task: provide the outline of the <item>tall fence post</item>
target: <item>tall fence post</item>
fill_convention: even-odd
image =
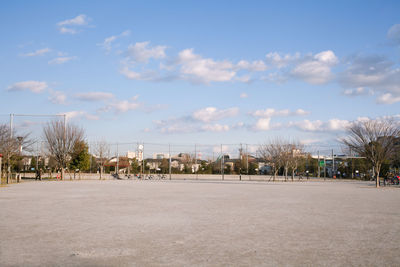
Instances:
[[[222,144],[221,145],[221,172],[222,180],[224,180],[224,158]]]
[[[169,180],[171,180],[171,162],[172,164],[171,159],[171,147],[169,143]]]

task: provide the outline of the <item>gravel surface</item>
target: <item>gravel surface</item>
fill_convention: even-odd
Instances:
[[[285,182],[185,181],[58,181],[26,182],[0,188],[0,266],[253,266],[400,266],[400,188],[389,188],[375,189],[373,183],[344,181],[332,182]]]

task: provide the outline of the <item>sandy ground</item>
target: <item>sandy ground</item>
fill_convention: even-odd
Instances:
[[[375,189],[372,183],[358,182],[306,182],[284,183],[217,181],[117,181],[58,181],[26,182],[0,188],[0,266],[253,266],[400,266],[400,188]]]

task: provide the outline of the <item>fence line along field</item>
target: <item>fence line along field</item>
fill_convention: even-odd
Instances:
[[[373,182],[350,181],[286,183],[282,182],[266,183],[247,181],[168,181],[80,180],[71,181],[67,180],[63,182],[48,181],[23,183],[0,188],[0,266],[148,266],[182,266],[197,265],[226,266],[283,265],[354,266],[398,266],[400,262],[400,211],[397,207],[400,200],[399,189],[394,187],[377,190]]]

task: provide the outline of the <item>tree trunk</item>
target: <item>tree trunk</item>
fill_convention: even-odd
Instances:
[[[376,187],[379,188],[380,186],[380,176],[379,178],[380,168],[382,166],[378,165],[375,167],[376,177]]]
[[[65,179],[64,178],[64,173],[65,175],[64,168],[63,166],[61,169],[61,180]]]
[[[100,181],[102,178],[102,174],[103,168],[104,167],[100,166]]]
[[[285,182],[287,180],[288,176],[288,167],[285,167]]]

